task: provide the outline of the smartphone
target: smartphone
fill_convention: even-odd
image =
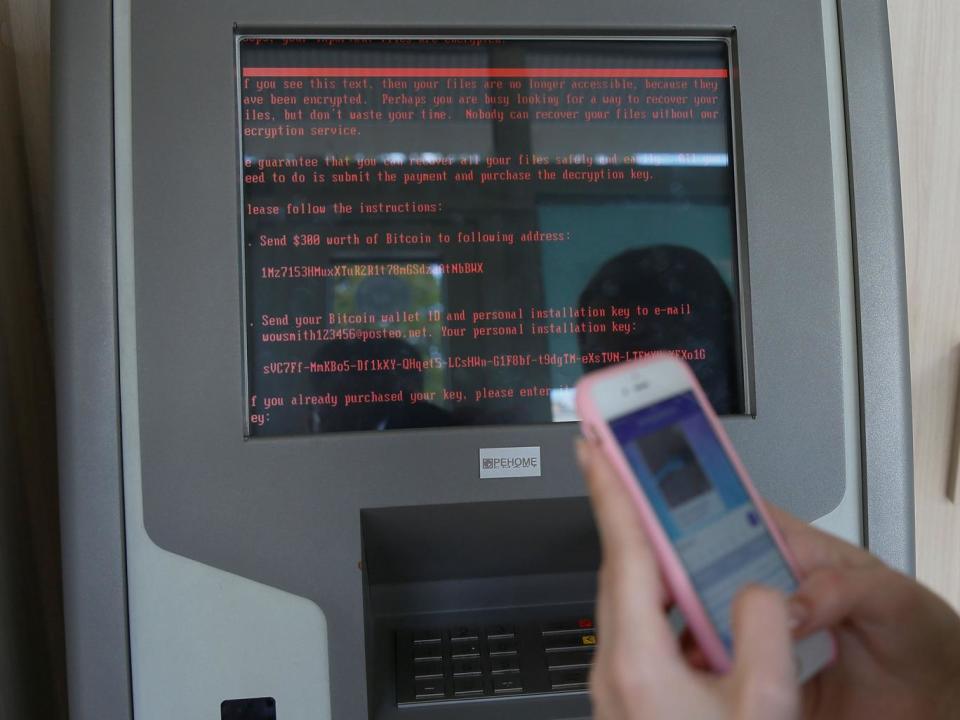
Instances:
[[[653,547],[668,589],[710,665],[721,673],[730,668],[733,654],[731,612],[734,597],[743,586],[754,583],[775,587],[789,596],[798,585],[796,566],[694,374],[684,361],[667,355],[611,367],[585,375],[577,385],[576,402],[584,433],[598,441],[633,497],[641,520]],[[835,655],[834,638],[827,632],[818,632],[794,643],[798,681],[803,682],[832,661]]]

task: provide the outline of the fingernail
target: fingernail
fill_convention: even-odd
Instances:
[[[575,449],[578,462],[582,469],[587,463],[589,450],[584,439],[577,437],[575,444]]]
[[[801,627],[807,620],[809,613],[808,609],[804,603],[794,598],[789,600],[788,606],[789,620],[789,629],[794,632]]]

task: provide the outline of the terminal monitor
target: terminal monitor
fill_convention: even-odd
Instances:
[[[87,0],[58,7],[55,36],[57,101],[58,353],[70,706],[76,718],[332,718],[348,720],[588,717],[588,667],[602,632],[592,617],[599,543],[571,447],[578,430],[572,388],[585,371],[664,352],[689,361],[766,498],[910,571],[912,564],[912,496],[903,268],[894,119],[884,4],[823,0],[711,3],[418,4],[273,2],[180,4],[145,0]]]

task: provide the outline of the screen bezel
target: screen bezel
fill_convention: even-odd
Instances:
[[[545,23],[557,34],[722,31],[737,27],[739,67],[743,77],[741,111],[753,317],[754,379],[759,405],[755,419],[737,415],[722,421],[766,497],[807,520],[859,502],[858,423],[856,336],[843,322],[859,318],[854,295],[844,288],[857,277],[843,260],[850,252],[849,229],[835,211],[836,198],[847,196],[846,175],[835,171],[846,158],[842,120],[832,127],[828,110],[843,115],[835,33],[824,28],[823,7],[786,0],[747,4],[709,2],[629,4],[604,0],[592,4],[556,3],[545,20],[542,5],[500,0],[461,6],[431,1],[418,5],[358,2],[318,6],[313,0],[186,4],[149,0],[130,7],[128,60],[117,77],[118,164],[124,223],[116,235],[123,252],[122,295],[125,453],[141,474],[126,483],[133,499],[131,522],[144,528],[151,548],[189,558],[188,568],[210,566],[310,600],[325,614],[334,663],[329,667],[333,717],[398,714],[364,662],[360,511],[367,508],[525,501],[584,496],[571,447],[577,425],[496,427],[290,437],[264,443],[242,440],[237,228],[234,64],[232,45],[235,25],[279,30],[333,28],[357,31],[446,28],[543,30]],[[542,445],[543,477],[480,481],[477,448]],[[542,717],[589,714],[587,705],[541,712]],[[555,552],[559,535],[532,538]],[[496,518],[468,530],[492,533]]]
[[[731,156],[733,203],[734,305],[736,322],[733,361],[736,365],[737,392],[743,403],[743,411],[730,416],[756,418],[753,367],[753,356],[746,211],[746,193],[744,187],[739,72],[737,61],[736,27],[723,32],[646,33],[626,34],[621,32],[578,34],[525,31],[521,33],[507,31],[470,34],[455,31],[354,33],[350,32],[282,32],[268,29],[234,27],[234,42],[236,171],[240,296],[241,302],[239,324],[241,341],[242,411],[243,440],[248,441],[267,441],[288,437],[329,435],[321,432],[266,435],[252,435],[249,407],[250,349],[248,337],[251,324],[247,310],[251,303],[252,289],[247,277],[245,241],[243,140],[242,71],[240,52],[242,41],[256,39],[280,40],[284,39],[391,40],[480,40],[631,42],[720,42],[725,45],[729,96],[727,125]],[[399,433],[438,430],[443,428],[422,427],[384,431],[365,430],[339,434]],[[565,424],[561,422],[513,423],[505,425],[472,425],[467,427],[538,427]]]

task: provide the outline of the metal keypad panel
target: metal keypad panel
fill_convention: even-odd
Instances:
[[[587,616],[488,624],[468,624],[433,628],[399,629],[396,634],[397,670],[397,705],[402,706],[429,703],[503,698],[534,694],[584,692],[587,688],[589,670],[598,641],[593,618]]]

